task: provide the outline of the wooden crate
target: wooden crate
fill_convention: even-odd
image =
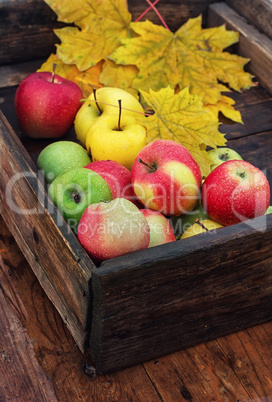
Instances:
[[[18,126],[13,105],[16,87],[27,74],[36,70],[54,48],[55,39],[52,28],[58,24],[54,14],[41,0],[0,1],[0,99],[2,112],[0,116],[0,212],[42,286],[60,314],[82,352],[89,351],[99,372],[104,373],[132,365],[272,319],[272,214],[243,223],[224,228],[214,234],[208,233],[184,240],[141,251],[107,261],[97,268],[82,248],[74,235],[48,197],[36,164],[38,154],[49,142],[45,140],[37,141],[26,138]],[[261,84],[256,87],[238,94],[233,94],[244,121],[244,125],[225,123],[221,127],[228,140],[228,145],[242,154],[244,158],[265,171],[272,185],[272,106],[271,69],[272,46],[266,21],[271,21],[272,7],[265,0],[231,1],[219,3],[198,0],[176,1],[160,1],[158,7],[173,31],[189,18],[203,13],[203,20],[211,26],[226,23],[228,27],[240,32],[240,41],[236,50],[240,54],[251,58],[250,68]],[[135,18],[147,7],[145,1],[129,1],[129,8]],[[155,13],[150,13],[148,18],[158,23]],[[75,138],[72,129],[65,139]]]

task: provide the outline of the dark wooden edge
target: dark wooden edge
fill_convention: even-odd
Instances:
[[[89,294],[89,282],[95,266],[81,246],[73,233],[47,196],[43,183],[32,160],[2,113],[0,111],[0,145],[1,177],[0,187],[1,213],[6,223],[47,294],[59,312],[81,350],[84,351],[85,339],[90,328],[91,317],[87,317]],[[19,211],[34,210],[26,216]],[[92,313],[89,307],[88,314]]]
[[[247,67],[251,73],[255,75],[259,83],[271,93],[272,93],[272,84],[271,80],[272,70],[272,40],[262,33],[259,32],[253,25],[249,25],[248,21],[230,7],[225,3],[223,2],[219,3],[210,4],[208,16],[208,26],[218,26],[225,23],[227,28],[239,32],[239,42],[237,46],[237,53],[242,56],[251,59]],[[271,7],[271,17],[272,15],[272,5]]]
[[[91,352],[99,372],[104,373],[148,360],[216,338],[271,319],[272,315],[272,258],[271,254],[272,236],[272,214],[229,227],[177,242],[155,247],[147,253],[142,251],[105,262],[93,273],[92,282],[94,299],[93,314],[93,322],[91,334]]]
[[[272,39],[272,27],[271,23],[272,15],[272,5],[270,0],[247,0],[245,3],[245,0],[226,0],[226,3],[244,17],[256,27],[259,31],[264,33]]]

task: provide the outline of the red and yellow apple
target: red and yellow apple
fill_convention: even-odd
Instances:
[[[142,214],[144,215],[148,223],[150,230],[150,237],[149,248],[155,246],[175,241],[175,237],[173,229],[168,219],[162,214],[160,212],[148,209],[141,209]]]
[[[96,263],[100,263],[105,260],[147,248],[150,240],[150,231],[148,223],[144,216],[136,206],[128,200],[123,198],[117,198],[109,202],[102,202],[93,204],[86,208],[80,220],[78,227],[77,234],[79,241]]]
[[[70,128],[73,124],[75,116],[81,105],[80,101],[83,96],[82,92],[77,84],[60,76],[50,72],[36,72],[31,74],[23,80],[17,89],[15,96],[15,109],[19,124],[25,134],[30,137],[35,138],[58,138],[63,136]]]
[[[131,180],[134,192],[139,201],[147,208],[156,210],[167,216],[174,215],[180,215],[194,209],[199,199],[199,193],[202,179],[200,168],[189,151],[183,146],[175,141],[167,140],[156,140],[143,148],[139,153],[136,158],[131,171]]]
[[[211,219],[225,226],[233,224],[260,216],[265,214],[270,204],[270,186],[266,177],[262,171],[248,162],[240,160],[230,160],[218,166],[208,175],[203,184],[202,189],[202,201],[203,207]]]
[[[203,219],[201,220],[196,220],[196,222],[192,225],[187,228],[183,233],[180,240],[190,237],[216,229],[221,228],[224,226],[210,219]]]

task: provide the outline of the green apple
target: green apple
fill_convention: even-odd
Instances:
[[[186,229],[187,229],[192,225],[194,224],[196,220],[199,220],[208,219],[209,217],[206,212],[205,212],[201,203],[201,201],[199,201],[197,205],[193,210],[188,212],[185,214],[178,216],[171,216],[170,218],[170,222],[173,228],[176,237],[180,237]]]
[[[108,160],[116,161],[130,170],[138,153],[146,144],[146,128],[137,123],[136,119],[132,116],[122,114],[120,122],[118,114],[109,114],[100,117],[91,127],[87,134],[86,141],[86,147],[88,152],[91,153],[93,161]]]
[[[94,123],[102,116],[110,114],[119,114],[119,105],[118,101],[121,100],[122,106],[122,114],[132,116],[136,118],[140,114],[144,114],[144,109],[138,100],[130,93],[120,88],[108,87],[104,87],[98,89],[91,94],[79,110],[75,118],[74,125],[77,137],[83,146],[85,146],[87,133],[92,125]]]
[[[214,170],[216,167],[227,161],[232,160],[243,160],[243,158],[234,150],[230,148],[226,147],[220,147],[218,148],[209,150],[208,153],[209,157],[211,161],[210,171]]]
[[[272,206],[269,206],[265,214],[271,214],[272,212]]]
[[[74,229],[76,229],[78,223],[85,209],[91,204],[103,201],[108,201],[112,200],[112,193],[106,181],[98,174],[89,169],[81,168],[77,168],[68,171],[56,177],[49,187],[49,195],[69,225]]]
[[[50,183],[58,176],[63,173],[71,169],[77,168],[85,166],[91,162],[91,160],[87,152],[81,145],[76,143],[72,141],[58,141],[52,143],[44,148],[41,152],[38,157],[37,164],[39,169],[43,170],[46,182]]]
[[[215,229],[224,227],[220,224],[210,219],[204,219],[202,220],[198,220],[192,225],[185,230],[181,237],[181,240],[202,233]]]

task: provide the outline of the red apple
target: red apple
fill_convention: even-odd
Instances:
[[[135,198],[133,194],[131,182],[131,171],[119,163],[115,161],[111,160],[102,160],[98,161],[92,162],[85,166],[85,167],[99,174],[108,184],[112,192],[113,199],[118,198],[125,198],[131,201]]]
[[[148,208],[159,211],[165,215],[180,215],[193,209],[196,205],[198,201],[201,182],[201,171],[190,152],[183,146],[175,141],[167,140],[156,140],[146,146],[141,150],[136,158],[131,171],[131,180],[134,192],[140,202]]]
[[[72,125],[76,114],[81,105],[80,101],[83,97],[82,91],[76,83],[49,72],[36,72],[31,74],[23,80],[17,89],[15,96],[15,109],[19,124],[26,135],[32,138],[58,138],[64,135]]]
[[[150,230],[147,221],[141,212],[133,203],[126,199],[122,198],[117,198],[109,202],[102,202],[93,204],[86,208],[80,220],[78,227],[77,235],[80,242],[95,262],[100,263],[105,260],[146,248],[148,247],[150,239]]]
[[[171,242],[175,241],[175,237],[173,229],[168,219],[162,214],[160,212],[148,209],[141,209],[141,211],[145,217],[148,223],[150,230],[150,238],[149,247],[151,247]]]
[[[208,175],[203,184],[202,191],[202,201],[203,207],[211,219],[225,226],[233,224],[259,216],[264,215],[270,204],[270,188],[268,180],[262,171],[248,162],[240,160],[230,160],[218,166]]]

